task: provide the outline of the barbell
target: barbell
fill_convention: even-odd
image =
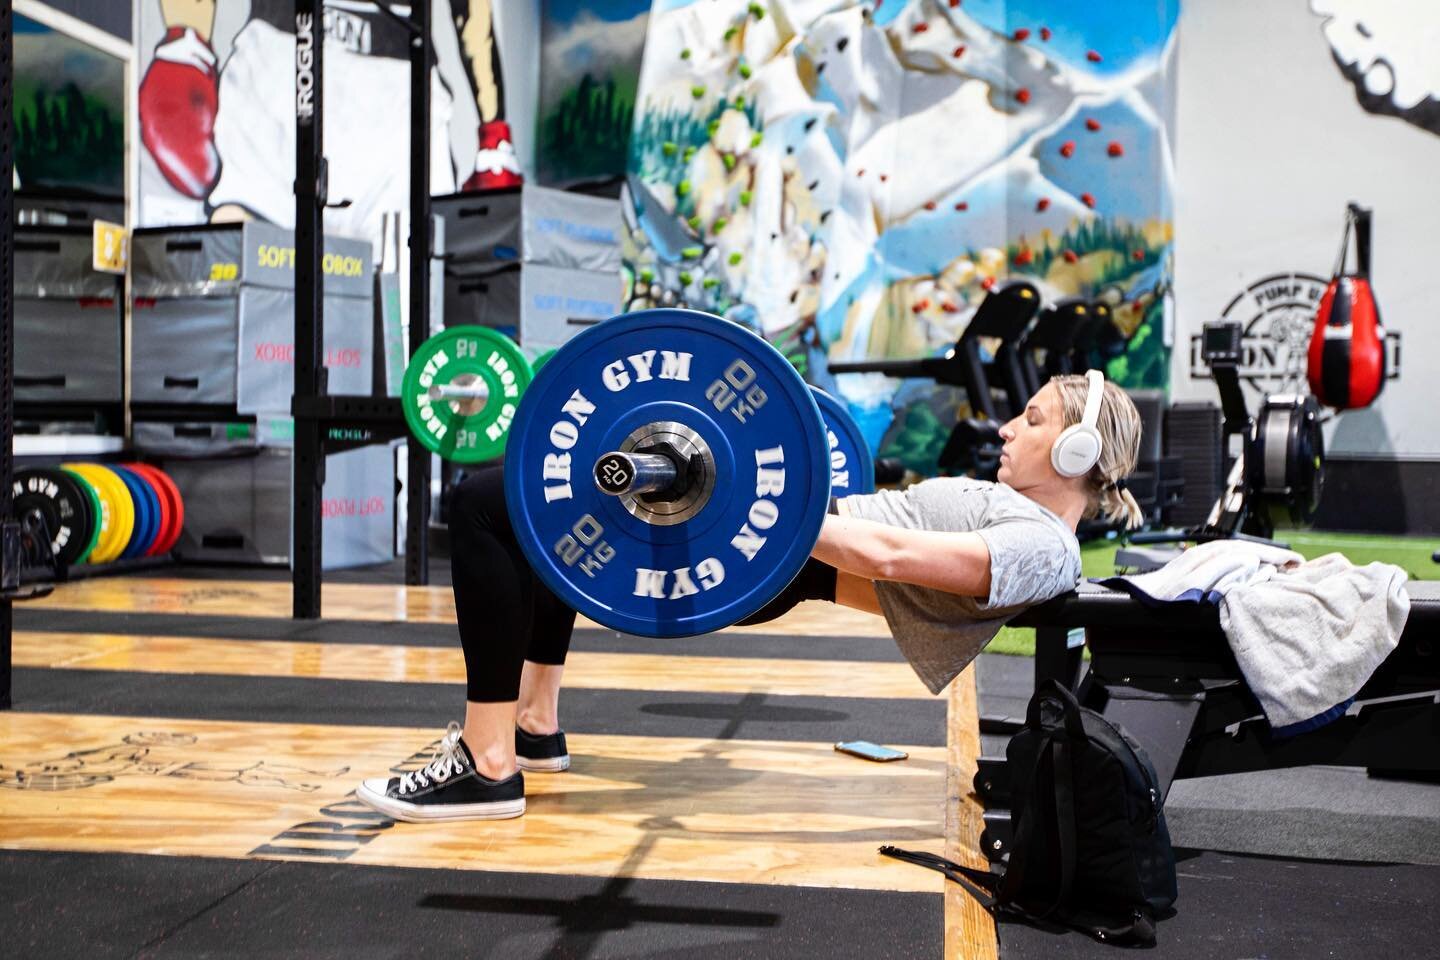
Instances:
[[[424,342],[407,368],[402,387],[403,411],[412,433],[431,451],[457,463],[474,464],[496,459],[503,451],[520,398],[535,374],[560,348],[545,350],[531,363],[513,340],[493,329],[476,326],[458,326],[447,329]],[[867,443],[856,422],[841,402],[819,388],[811,387],[827,429],[832,467],[832,483],[838,496],[873,491],[874,463]]]
[[[413,432],[428,449],[461,462],[478,462],[505,453],[505,485],[513,529],[529,562],[550,589],[580,613],[615,630],[653,637],[689,636],[721,628],[755,613],[787,586],[808,558],[832,497],[873,491],[874,468],[867,442],[843,404],[806,383],[782,354],[756,334],[730,321],[692,310],[660,309],[621,315],[586,329],[548,357],[537,373],[509,338],[481,327],[453,327],[426,342],[407,368],[401,402]]]

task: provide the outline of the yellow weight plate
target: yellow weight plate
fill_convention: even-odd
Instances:
[[[117,559],[128,545],[134,533],[136,518],[136,509],[128,485],[113,471],[103,465],[95,465],[98,473],[111,485],[115,507],[115,528],[116,540],[113,554],[107,554],[106,562]]]
[[[135,508],[128,488],[115,472],[97,464],[63,464],[64,468],[74,470],[92,484],[102,499],[104,518],[100,540],[90,555],[89,562],[95,564],[106,563],[115,560],[128,544],[133,533],[135,518]]]

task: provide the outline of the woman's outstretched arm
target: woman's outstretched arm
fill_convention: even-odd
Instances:
[[[983,538],[974,532],[917,531],[851,517],[827,516],[811,556],[842,571],[864,579],[898,581],[929,587],[965,596],[989,597],[991,587],[989,550]]]

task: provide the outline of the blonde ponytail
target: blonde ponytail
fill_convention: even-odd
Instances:
[[[1113,523],[1121,523],[1127,529],[1136,529],[1144,523],[1143,512],[1134,497],[1126,487],[1122,478],[1117,485],[1102,486],[1099,491],[1097,512],[1103,515]]]

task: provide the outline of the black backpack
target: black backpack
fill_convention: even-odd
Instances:
[[[1177,897],[1175,865],[1156,773],[1144,751],[1121,728],[1079,703],[1069,689],[1051,680],[1038,691],[1029,705],[1026,724],[1007,746],[1007,762],[1011,772],[1013,840],[1007,866],[1000,874],[971,869],[929,853],[881,848],[883,854],[937,870],[957,882],[995,915],[1063,925],[1086,933],[1102,941],[1126,945],[1154,945],[1156,916],[1165,913]]]

